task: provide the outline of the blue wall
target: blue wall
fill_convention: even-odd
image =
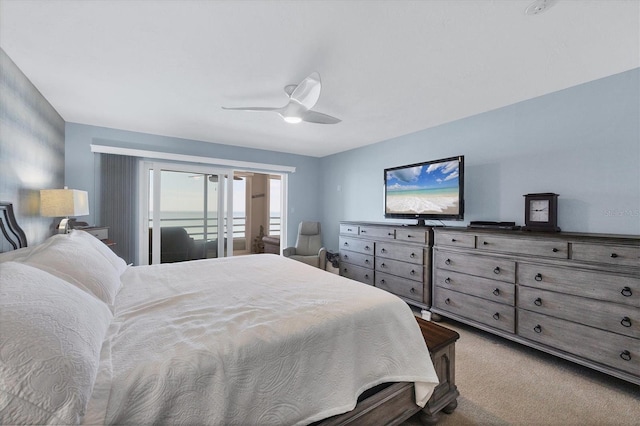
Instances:
[[[94,143],[264,163],[295,166],[298,170],[290,177],[288,246],[295,241],[298,221],[319,219],[322,223],[325,245],[335,251],[338,246],[338,223],[342,220],[361,220],[383,222],[382,173],[384,168],[428,160],[461,155],[465,155],[465,221],[444,224],[464,227],[470,220],[491,220],[524,222],[524,193],[554,192],[559,194],[559,225],[564,231],[629,234],[640,235],[640,68],[488,112],[365,147],[321,158],[308,157],[68,123],[66,127],[66,185],[97,194],[94,178],[94,158],[88,145]],[[97,212],[95,198],[90,208]]]
[[[53,233],[55,225],[54,219],[41,217],[39,211],[39,189],[62,188],[64,184],[65,124],[63,119],[1,48],[0,50],[0,201],[13,202],[18,223],[24,229],[27,239],[28,245],[34,245],[42,241]],[[5,249],[0,237],[0,252]]]
[[[460,155],[465,155],[465,221],[444,223],[453,226],[465,226],[472,220],[513,221],[524,224],[524,193],[553,192],[560,194],[558,221],[563,231],[629,234],[640,234],[640,68],[623,73],[443,125],[357,149],[322,158],[323,184],[323,228],[325,232],[325,245],[330,249],[337,249],[338,221],[343,220],[361,220],[383,222],[383,168]]]
[[[128,148],[225,159],[296,167],[296,172],[289,174],[289,212],[287,229],[291,243],[295,242],[298,223],[303,220],[321,221],[321,199],[316,195],[320,175],[319,158],[224,145],[113,129],[73,123],[66,123],[66,133],[65,184],[71,188],[89,191],[91,217],[86,218],[90,224],[99,224],[96,214],[99,210],[99,189],[96,174],[97,159],[90,149],[90,144],[107,145]]]

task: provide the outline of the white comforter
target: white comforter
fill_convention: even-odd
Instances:
[[[398,298],[386,292],[279,256],[262,254],[241,257],[129,268],[122,276],[123,286],[116,299],[114,318],[102,349],[100,369],[84,424],[181,424],[260,425],[305,424],[353,409],[361,392],[379,383],[403,381],[416,382],[416,402],[425,405],[438,380],[418,326],[408,306]]]

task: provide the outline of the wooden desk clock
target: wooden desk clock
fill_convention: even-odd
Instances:
[[[534,193],[524,195],[525,199],[525,225],[522,229],[526,231],[558,232],[561,230],[557,225],[557,199],[559,195],[554,193]]]

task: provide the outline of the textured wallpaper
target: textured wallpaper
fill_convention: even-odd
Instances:
[[[65,123],[63,119],[2,49],[0,49],[0,201],[13,202],[18,222],[25,231],[29,245],[41,242],[52,233],[53,218],[42,218],[39,214],[39,190],[47,188],[62,188],[64,184],[65,130]],[[1,240],[0,251],[7,249],[1,245],[7,243]]]

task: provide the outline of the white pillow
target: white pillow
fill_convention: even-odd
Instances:
[[[97,374],[101,347],[112,316],[108,308],[101,302],[70,284],[43,271],[18,262],[3,262],[0,266],[0,424],[77,424],[82,420]]]
[[[18,261],[25,257],[32,251],[34,247],[26,247],[6,252],[0,254],[0,263],[4,262],[13,261]]]
[[[93,247],[88,243],[79,238],[72,239],[69,235],[61,234],[51,237],[42,244],[36,247],[22,262],[29,264],[59,277],[95,296],[109,305],[113,305],[117,293],[121,286],[120,275],[109,261]]]
[[[128,267],[125,261],[114,253],[109,247],[92,235],[87,232],[80,230],[73,230],[69,233],[71,238],[81,240],[86,242],[93,247],[105,257],[115,268],[120,276]]]

